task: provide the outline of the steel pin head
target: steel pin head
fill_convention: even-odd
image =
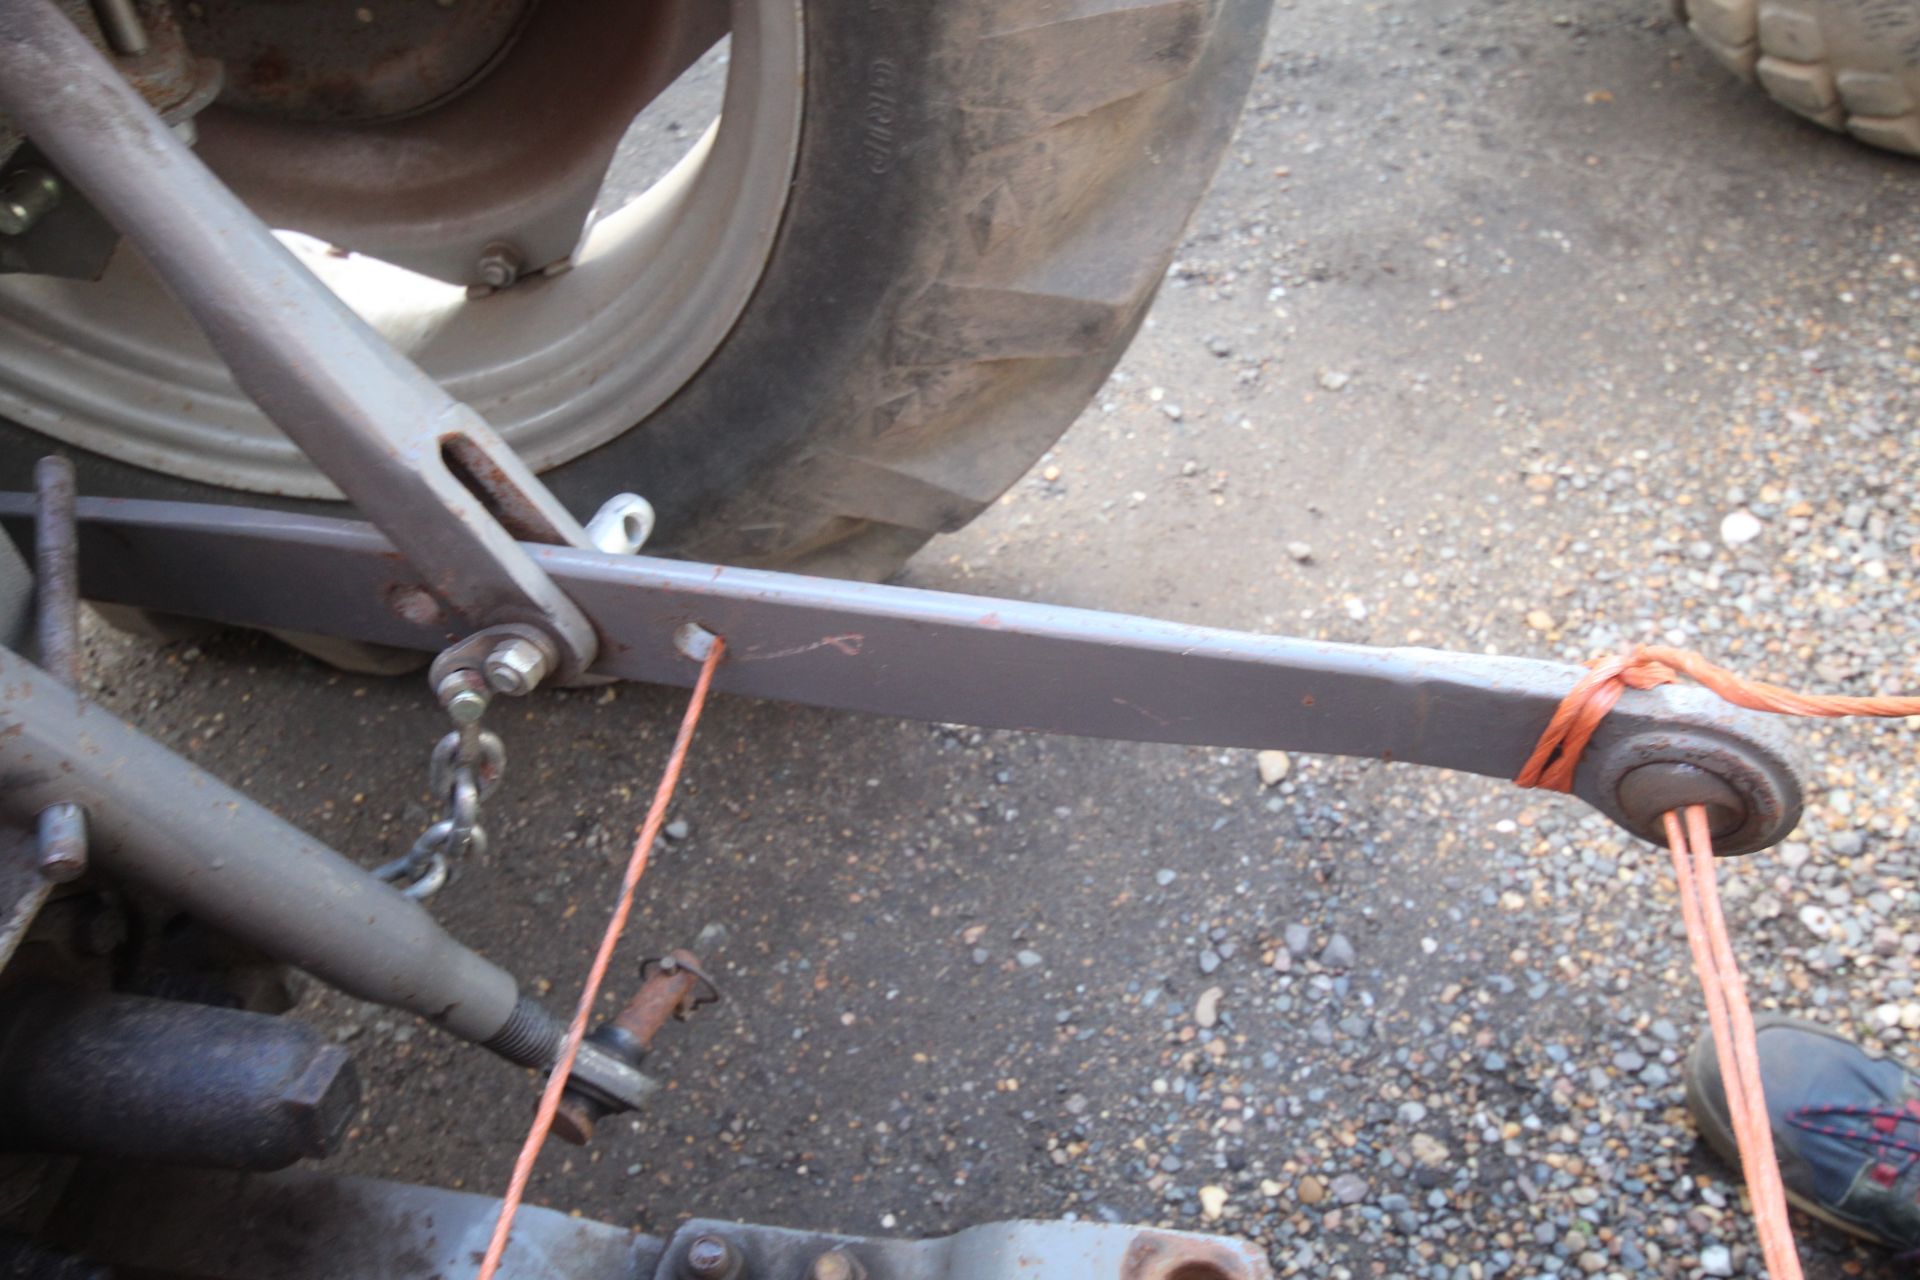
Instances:
[[[737,1252],[728,1240],[718,1235],[702,1235],[690,1243],[685,1259],[685,1271],[690,1280],[725,1280],[734,1275],[738,1262]]]
[[[816,1258],[809,1272],[809,1280],[865,1280],[866,1274],[865,1268],[852,1255],[841,1249],[836,1248],[825,1253]]]
[[[439,700],[453,722],[461,727],[479,722],[488,706],[490,699],[486,681],[477,673],[469,671],[455,671],[441,680],[435,691]]]
[[[85,873],[88,864],[87,831],[84,811],[74,803],[60,803],[48,807],[40,813],[38,821],[38,869],[44,878],[55,883],[69,883]]]

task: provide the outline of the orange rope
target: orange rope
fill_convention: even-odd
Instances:
[[[1571,792],[1577,764],[1590,738],[1626,688],[1649,689],[1687,676],[1730,703],[1756,711],[1821,718],[1857,716],[1896,717],[1920,715],[1920,696],[1807,695],[1770,683],[1743,678],[1689,651],[1663,646],[1642,646],[1623,654],[1597,659],[1561,703],[1515,782],[1520,786]]]
[[[635,895],[677,784],[715,672],[725,650],[724,640],[716,637],[704,662],[650,808],[639,830],[621,885],[618,900],[598,948],[559,1055],[546,1082],[532,1126],[518,1156],[477,1280],[493,1280],[501,1263],[515,1217],[539,1153],[547,1137],[581,1045],[599,991],[633,906]]]
[[[1733,956],[1717,891],[1716,868],[1705,809],[1696,805],[1686,809],[1684,824],[1679,814],[1665,814],[1664,822],[1696,973],[1705,997],[1715,1050],[1764,1260],[1773,1280],[1800,1280],[1802,1273],[1791,1231],[1759,1070],[1756,1034],[1743,982]]]

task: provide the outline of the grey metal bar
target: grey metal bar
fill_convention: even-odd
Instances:
[[[93,9],[104,36],[115,53],[124,56],[138,56],[147,52],[150,44],[144,24],[132,0],[94,0]]]
[[[384,527],[436,597],[475,627],[515,621],[538,625],[556,640],[564,673],[591,662],[597,642],[585,618],[513,539],[589,546],[584,530],[473,410],[450,397],[313,277],[145,103],[109,62],[49,0],[10,0],[0,8],[0,107],[148,258],[230,367],[239,385],[359,508]]]
[[[75,474],[71,461],[56,455],[40,459],[35,470],[38,509],[35,524],[36,613],[40,666],[69,687],[77,687],[80,676],[78,561],[74,528]]]
[[[0,651],[0,810],[26,820],[53,803],[75,800],[89,812],[93,864],[148,889],[216,926],[359,997],[411,1010],[476,1043],[485,1043],[508,1023],[519,994],[510,974],[455,941],[424,910],[346,859],[102,710],[82,700],[12,651]]]
[[[40,911],[51,895],[53,884],[41,871],[39,861],[40,844],[34,829],[23,830],[9,822],[0,822],[0,970],[4,970]]]
[[[933,721],[1086,736],[1364,756],[1504,777],[1517,773],[1550,715],[1583,671],[1572,664],[1406,648],[1376,648],[1249,634],[1052,606],[562,548],[528,548],[607,636],[596,672],[674,685],[691,683],[698,667],[676,649],[675,634],[689,623],[726,637],[729,652],[715,686],[733,693]],[[163,609],[240,625],[315,631],[401,647],[436,649],[442,633],[414,607],[421,594],[377,529],[355,522],[226,507],[82,499],[80,509],[84,593],[90,598]],[[1742,826],[1715,835],[1722,852],[1747,852],[1782,839],[1797,818],[1801,800],[1790,739],[1777,719],[1733,708],[1699,688],[1627,691],[1588,749],[1576,793],[1638,835],[1657,836],[1618,796],[1622,777],[1645,763],[1694,765],[1731,786],[1748,807]],[[1684,786],[1666,799],[1717,802],[1724,788],[1688,798]],[[0,521],[17,516],[19,499],[0,494]]]
[[[36,509],[34,533],[36,570],[36,623],[40,666],[69,689],[78,688],[81,671],[77,544],[74,507],[76,492],[74,468],[68,459],[56,455],[42,458],[36,465]],[[87,828],[84,810],[72,802],[49,805],[38,816],[38,867],[47,880],[63,883],[79,878],[87,870]]]

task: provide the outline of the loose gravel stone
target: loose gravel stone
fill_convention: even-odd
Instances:
[[[1363,1178],[1353,1173],[1345,1173],[1335,1177],[1329,1185],[1332,1195],[1340,1204],[1347,1205],[1357,1204],[1366,1198],[1370,1190],[1369,1183]]]
[[[1258,774],[1263,787],[1273,787],[1286,779],[1292,768],[1291,760],[1286,753],[1275,750],[1264,750],[1257,753],[1256,759]]]
[[[1728,547],[1739,547],[1759,537],[1763,530],[1762,522],[1749,511],[1737,510],[1726,515],[1720,523],[1720,537]]]

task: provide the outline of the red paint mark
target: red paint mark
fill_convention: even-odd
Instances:
[[[860,656],[865,636],[859,632],[829,636],[816,641],[786,649],[767,652],[743,651],[735,656],[735,661],[762,661],[803,655],[824,648],[832,648],[846,656],[853,657]]]
[[[1157,724],[1163,727],[1168,727],[1170,721],[1156,714],[1125,699],[1116,696],[1112,698],[1113,702],[1136,712]]]

